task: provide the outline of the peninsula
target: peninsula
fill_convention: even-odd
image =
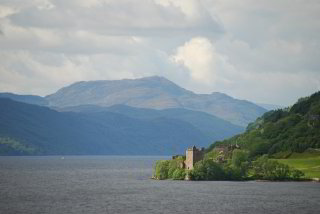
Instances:
[[[287,108],[275,110],[267,112],[252,123],[248,125],[245,133],[237,135],[231,138],[213,143],[206,149],[198,149],[194,146],[186,150],[186,155],[179,155],[173,156],[172,160],[165,160],[157,161],[154,166],[153,175],[154,179],[194,180],[304,180],[315,180],[319,181],[320,171],[320,91],[308,97],[302,98],[292,106]]]

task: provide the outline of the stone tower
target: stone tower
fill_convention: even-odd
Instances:
[[[189,170],[193,169],[195,163],[198,161],[202,160],[204,155],[204,148],[203,148],[200,150],[193,146],[192,148],[188,148],[186,151],[186,157],[185,164],[185,168]]]

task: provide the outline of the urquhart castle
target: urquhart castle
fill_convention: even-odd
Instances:
[[[186,153],[185,160],[180,164],[180,168],[184,169],[191,170],[194,168],[195,163],[203,159],[205,154],[205,149],[203,148],[199,149],[195,147],[197,146],[193,146],[192,148],[188,148],[186,151]],[[225,155],[227,155],[229,151],[232,151],[233,149],[240,148],[238,145],[230,145],[229,147],[219,146],[214,149],[218,152],[218,156],[212,161],[220,162],[220,163],[225,161]],[[176,155],[171,157],[173,158],[171,159],[175,159],[181,156],[182,155]]]
[[[194,169],[197,165],[196,166],[197,162],[204,160],[205,157],[207,161],[212,161],[218,163],[226,163],[226,158],[231,152],[232,154],[232,150],[240,147],[237,145],[230,145],[228,146],[217,146],[214,148],[215,152],[213,157],[206,157],[206,152],[204,148],[199,149],[195,146],[187,149],[185,155],[176,155],[172,156],[172,160],[160,160],[154,165],[152,177],[154,179],[161,180],[171,178],[175,180],[190,180]]]
[[[198,149],[194,146],[192,148],[188,148],[186,151],[186,158],[184,162],[180,165],[180,168],[189,169],[187,170],[192,170],[194,166],[195,163],[203,159],[204,155],[204,148]],[[178,155],[171,157],[174,159],[180,155]]]

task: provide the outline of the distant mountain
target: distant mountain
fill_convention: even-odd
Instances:
[[[211,142],[224,139],[240,133],[244,131],[243,127],[235,125],[222,119],[216,117],[207,113],[196,111],[184,109],[176,108],[171,108],[163,110],[159,110],[140,108],[136,108],[124,105],[117,105],[109,107],[104,107],[92,105],[85,105],[81,106],[67,107],[57,110],[61,111],[65,111],[82,112],[88,113],[101,112],[112,112],[117,113],[133,118],[144,120],[152,120],[160,118],[164,118],[178,120],[186,122],[197,128],[199,130],[210,139]]]
[[[173,107],[181,107],[178,98],[182,96],[192,96],[194,93],[181,88],[170,81],[162,77],[154,76],[156,77],[150,77],[138,79],[109,80],[87,81],[78,82],[59,90],[55,93],[46,97],[50,104],[51,105],[60,107],[85,105],[87,104],[105,106],[110,106],[118,104],[122,104],[135,107],[141,107],[159,109],[163,109]]]
[[[86,112],[79,113],[73,112],[60,112],[44,107],[18,102],[8,99],[0,98],[0,154],[4,155],[13,154],[33,154],[50,155],[83,154],[138,155],[166,155],[179,153],[183,153],[186,148],[194,144],[201,146],[207,146],[211,139],[200,130],[189,123],[182,120],[164,117],[153,117],[142,119],[133,118],[118,113],[102,111]],[[140,111],[134,108],[133,111]]]
[[[62,107],[86,105],[111,106],[119,104],[140,108],[164,109],[173,108],[183,108],[192,110],[205,112],[228,121],[236,125],[245,126],[250,122],[254,121],[257,117],[262,115],[267,110],[255,104],[244,100],[237,100],[225,94],[216,92],[211,94],[197,94],[182,88],[170,81],[162,77],[154,76],[145,78],[137,79],[111,80],[106,80],[82,82],[78,82],[59,90],[55,93],[46,97],[49,102],[50,106]]]
[[[284,106],[272,104],[258,103],[256,104],[270,111],[271,110],[275,110],[284,108]]]
[[[245,133],[233,137],[224,141],[212,144],[211,148],[220,145],[236,144],[249,151],[251,156],[255,156],[264,154],[275,155],[275,157],[280,157],[285,158],[293,152],[303,152],[309,148],[320,148],[320,91],[306,98],[302,98],[291,107],[271,111],[267,112],[253,123],[249,124]]]
[[[49,103],[44,97],[32,95],[19,95],[11,93],[0,93],[0,98],[8,98],[13,100],[30,104],[38,105],[43,106],[47,106]]]

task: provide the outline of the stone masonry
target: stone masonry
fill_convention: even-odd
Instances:
[[[192,148],[188,148],[186,151],[186,152],[185,169],[189,170],[193,169],[195,163],[203,159],[204,155],[204,148],[200,149],[202,150],[196,148],[194,145]]]

